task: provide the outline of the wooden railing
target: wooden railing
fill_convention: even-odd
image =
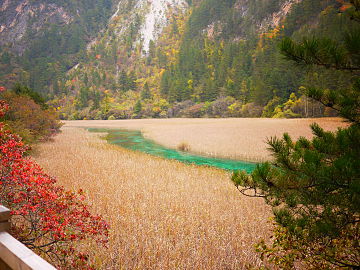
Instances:
[[[53,266],[37,255],[13,237],[7,232],[10,227],[9,221],[10,217],[10,210],[5,207],[0,205],[0,270],[57,270]]]

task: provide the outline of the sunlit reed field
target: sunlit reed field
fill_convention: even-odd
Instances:
[[[86,192],[94,213],[102,214],[111,226],[110,248],[106,249],[90,244],[85,248],[91,253],[91,259],[100,269],[242,269],[247,264],[262,265],[254,249],[254,244],[263,238],[268,238],[271,226],[269,222],[270,210],[261,199],[253,199],[241,196],[230,181],[230,173],[212,168],[185,165],[176,161],[169,161],[159,158],[109,145],[96,134],[80,129],[65,127],[62,133],[56,137],[54,141],[41,145],[36,156],[37,161],[66,188],[75,190],[82,189]]]
[[[254,250],[254,245],[262,239],[268,239],[271,234],[271,211],[262,200],[242,196],[230,182],[231,173],[212,168],[192,166],[151,156],[143,153],[130,151],[108,144],[96,134],[74,126],[125,128],[142,130],[146,136],[167,146],[175,148],[184,141],[189,145],[191,151],[229,157],[241,157],[251,159],[264,159],[268,157],[264,141],[267,136],[278,135],[286,131],[295,136],[311,136],[310,130],[307,126],[313,120],[227,119],[219,120],[202,119],[177,119],[173,120],[90,121],[70,121],[62,128],[63,132],[55,137],[54,141],[40,145],[36,152],[35,158],[48,173],[56,177],[61,185],[74,190],[83,189],[94,213],[102,214],[111,226],[111,232],[109,248],[105,249],[89,243],[84,247],[91,255],[92,262],[100,269],[243,269],[248,265],[261,266],[261,261]],[[333,130],[344,124],[335,119],[316,120],[325,128]]]
[[[272,136],[282,136],[283,132],[287,132],[295,138],[302,136],[309,138],[313,135],[309,127],[311,123],[315,122],[325,129],[334,131],[339,127],[344,127],[347,125],[338,118],[298,119],[267,119],[263,118],[253,119],[232,119],[157,119],[135,120],[120,120],[106,121],[102,120],[88,121],[65,121],[66,126],[70,126],[120,128],[141,130],[144,136],[170,148],[181,148],[182,145],[186,145],[191,152],[211,156],[244,160],[251,161],[264,161],[269,159],[270,155],[267,149],[266,139]]]

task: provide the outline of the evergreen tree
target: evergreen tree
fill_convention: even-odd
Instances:
[[[13,92],[18,95],[21,95],[30,97],[36,104],[40,105],[42,109],[47,109],[48,107],[45,100],[43,96],[42,96],[38,93],[27,86],[23,85],[19,83],[16,83],[12,89]]]
[[[218,86],[217,88],[215,81],[210,78],[208,78],[205,83],[205,88],[203,91],[202,97],[202,101],[214,101],[218,96],[219,91]]]
[[[98,109],[100,106],[100,101],[101,95],[99,91],[95,90],[94,90],[92,94],[93,105],[91,109],[94,110],[94,109]]]
[[[170,75],[168,71],[165,71],[161,79],[160,86],[160,90],[161,94],[163,97],[167,97],[169,92],[170,83],[169,82]]]
[[[85,86],[88,86],[89,81],[88,76],[88,75],[86,72],[84,75],[84,82]]]
[[[82,87],[81,86],[78,100],[79,102],[79,108],[84,108],[88,106],[89,96],[89,89],[86,87]]]
[[[147,81],[144,86],[143,91],[141,93],[141,99],[144,100],[149,99],[151,98],[151,94]]]
[[[251,175],[241,172],[234,173],[232,179],[241,193],[248,196],[263,197],[273,208],[276,225],[275,240],[271,247],[262,242],[258,248],[274,262],[284,269],[291,269],[297,261],[307,264],[305,268],[322,269],[338,268],[359,269],[360,265],[360,143],[360,26],[348,28],[340,42],[325,38],[304,38],[300,44],[286,38],[282,43],[281,50],[286,57],[299,65],[323,67],[334,72],[341,71],[351,78],[348,87],[340,90],[316,88],[307,88],[306,95],[336,110],[351,125],[347,128],[341,129],[335,132],[327,132],[314,123],[311,127],[315,137],[311,140],[301,138],[295,142],[285,133],[282,139],[272,138],[268,141],[275,162],[259,165]],[[360,22],[360,0],[351,0],[353,6],[347,11],[354,21]]]
[[[152,40],[150,40],[149,43],[149,48],[147,60],[147,64],[152,64],[153,57],[154,59],[156,54],[156,49],[155,42]]]
[[[126,73],[123,69],[120,74],[119,80],[118,84],[119,82],[119,87],[122,92],[124,92],[128,90],[129,89],[128,84],[128,78]]]
[[[135,90],[137,89],[136,80],[135,72],[133,71],[132,70],[128,76],[128,88],[131,90]]]
[[[2,53],[0,59],[0,61],[2,64],[9,65],[11,64],[11,55],[6,51]]]
[[[117,50],[118,50],[116,42],[115,44],[114,42],[111,48],[111,57],[113,61],[114,66],[115,65],[117,64],[118,56]]]
[[[248,85],[248,81],[247,80],[243,80],[241,84],[240,95],[240,99],[244,102],[242,103],[247,103],[249,98],[250,92]]]
[[[135,117],[139,117],[142,110],[142,105],[140,100],[138,100],[135,105],[134,107],[134,111]]]
[[[53,84],[53,93],[54,95],[58,95],[60,91],[59,88],[59,84],[57,80],[55,80]]]
[[[173,16],[172,19],[172,33],[173,35],[177,35],[179,32],[179,31],[177,23],[175,16]]]
[[[233,80],[229,79],[227,80],[226,89],[226,94],[227,96],[236,97],[234,98],[238,97],[238,93],[237,93],[235,84]]]
[[[96,86],[99,86],[101,82],[101,78],[99,73],[96,69],[93,73],[93,81]]]
[[[158,62],[157,60],[158,67],[163,68],[165,68],[168,63],[168,60],[166,55],[160,48],[156,50],[157,54]]]

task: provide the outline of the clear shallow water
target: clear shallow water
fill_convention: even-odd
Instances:
[[[91,132],[97,132],[108,133],[106,138],[109,143],[123,147],[127,149],[144,152],[156,156],[180,161],[189,164],[204,165],[211,166],[227,170],[245,170],[248,172],[252,172],[255,168],[257,164],[253,163],[226,159],[215,158],[191,154],[173,149],[167,148],[148,139],[144,138],[140,131],[135,131],[120,129],[89,128],[87,129]]]

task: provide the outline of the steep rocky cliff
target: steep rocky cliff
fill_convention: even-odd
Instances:
[[[72,15],[61,6],[55,2],[45,1],[15,0],[2,0],[0,3],[0,46],[7,47],[12,51],[19,55],[23,54],[29,45],[29,40],[35,39],[41,35],[41,32],[47,25],[51,24],[62,25],[71,23],[74,19]]]
[[[144,8],[148,10],[145,15],[144,21],[140,29],[140,37],[143,43],[143,48],[147,53],[149,50],[149,44],[151,40],[156,40],[161,34],[163,29],[169,22],[167,17],[169,9],[179,9],[183,10],[188,7],[184,0],[153,0],[148,3],[148,7],[144,7],[144,2],[139,1],[137,7],[139,9],[144,9]]]
[[[6,59],[0,62],[0,84],[8,86],[19,80],[46,94],[46,89],[56,77],[62,76],[64,72],[79,61],[88,41],[95,37],[105,27],[112,12],[112,0],[101,0],[97,1],[87,0],[0,0],[0,59]]]

